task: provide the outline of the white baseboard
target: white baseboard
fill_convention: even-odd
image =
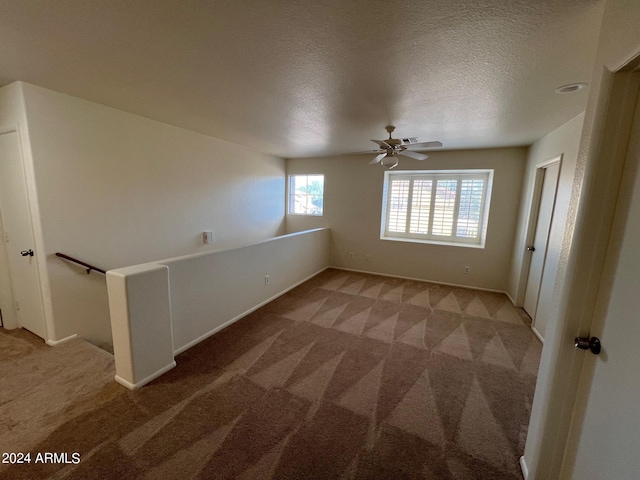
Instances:
[[[347,268],[346,267],[330,266],[329,268],[359,273],[383,276],[413,281],[431,283],[453,287],[471,289],[485,291],[495,293],[505,294],[511,301],[511,298],[506,291],[499,290],[467,285],[458,284],[426,279],[410,277],[378,272]]]
[[[135,390],[143,386],[162,375],[177,366],[175,360],[173,362],[154,373],[139,381],[134,384],[119,376],[115,374],[115,381],[122,385],[130,390]]]
[[[524,480],[527,480],[528,478],[528,469],[525,460],[524,456],[521,456],[519,460],[520,465],[522,472]]]
[[[52,346],[58,346],[68,342],[76,338],[78,338],[77,333],[59,340],[52,340],[50,339],[46,340],[46,344]]]
[[[540,342],[544,344],[544,339],[542,336],[535,327],[533,324],[531,327],[531,329],[536,336],[540,341]]]

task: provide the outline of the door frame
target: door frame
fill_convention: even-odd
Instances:
[[[559,478],[565,461],[571,461],[567,446],[575,410],[579,409],[577,393],[586,352],[574,348],[573,339],[578,336],[588,336],[594,319],[595,303],[604,278],[605,260],[610,240],[630,135],[635,113],[636,100],[640,92],[640,74],[634,72],[640,64],[640,54],[619,69],[611,72],[603,65],[599,77],[594,77],[596,87],[587,111],[593,109],[593,115],[585,121],[576,171],[567,227],[564,234],[560,274],[556,282],[559,295],[550,320],[550,327],[543,350],[524,455],[521,459],[523,474],[529,480]]]
[[[527,233],[525,237],[525,248],[533,244],[537,228],[540,205],[546,169],[556,164],[559,164],[558,178],[555,185],[553,203],[550,224],[550,228],[553,223],[559,182],[562,171],[562,164],[563,154],[559,154],[544,160],[537,162],[535,171],[531,205],[527,225]],[[523,265],[523,274],[524,284],[522,302],[523,306],[526,296],[526,291],[532,258],[532,254],[529,252]],[[540,334],[535,328],[535,318],[532,318],[531,329],[543,344],[544,340]],[[546,248],[540,280],[541,285],[544,277],[544,273],[546,265]],[[538,303],[540,291],[538,291],[538,298],[535,303]],[[547,237],[547,245],[548,247],[549,234]]]
[[[589,395],[591,391],[602,390],[594,385],[596,370],[609,361],[614,361],[619,352],[611,337],[621,332],[627,340],[626,330],[620,328],[624,319],[612,314],[611,309],[617,308],[612,303],[617,292],[624,284],[618,282],[620,271],[629,266],[620,264],[620,256],[623,252],[625,237],[635,229],[628,224],[633,222],[631,208],[637,214],[640,186],[638,182],[638,171],[640,167],[640,89],[635,114],[622,175],[622,179],[614,215],[612,230],[606,254],[604,269],[589,335],[607,339],[602,347],[602,352],[597,356],[586,355],[584,368],[581,373],[580,381],[567,448],[561,474],[565,476],[575,475],[577,456],[584,435],[583,430],[588,413]],[[634,315],[635,310],[625,309],[617,315]],[[626,353],[635,351],[634,345],[627,345]],[[612,397],[611,390],[604,390],[607,399]],[[640,79],[640,68],[635,75]],[[616,391],[615,398],[621,398]]]
[[[29,222],[31,233],[35,247],[39,253],[36,257],[36,261],[34,262],[37,281],[39,291],[37,297],[39,300],[39,308],[41,312],[44,332],[46,337],[42,339],[47,343],[51,345],[51,327],[49,323],[44,301],[41,263],[44,259],[44,249],[41,243],[34,227],[34,223],[33,204],[29,185],[30,179],[26,166],[23,144],[23,139],[20,130],[20,126],[16,124],[10,124],[8,125],[0,125],[0,135],[15,133],[17,137],[18,153],[25,182],[25,188],[28,207]],[[22,324],[11,325],[12,328],[21,328]],[[6,268],[9,274],[10,281],[13,282],[10,269]]]
[[[6,247],[6,242],[4,238],[4,228],[1,208],[0,204],[0,257],[3,261],[0,264],[0,276],[4,277],[4,279],[8,279],[8,283],[4,287],[0,287],[0,296],[7,302],[2,304],[8,308],[1,310],[0,327],[7,329],[14,329],[20,326],[18,322],[17,315],[15,311],[15,298],[13,292],[13,288],[10,269],[8,263],[8,253]],[[10,308],[10,311],[6,311]]]

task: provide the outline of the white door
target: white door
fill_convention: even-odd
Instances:
[[[610,244],[615,246],[621,237],[620,252],[615,264],[611,290],[600,294],[598,301],[606,313],[597,316],[592,325],[590,335],[600,338],[603,352],[596,356],[587,351],[576,402],[578,407],[570,434],[570,444],[576,449],[573,464],[565,465],[564,470],[566,478],[589,480],[623,480],[640,478],[640,244],[640,171],[636,171],[626,223],[620,236],[614,235]],[[638,102],[634,129],[635,137],[631,144],[630,153],[627,161],[635,162],[636,168],[640,169],[640,102]]]
[[[44,339],[46,335],[39,278],[35,257],[35,250],[29,206],[27,195],[26,185],[17,132],[8,132],[0,135],[0,205],[5,236],[5,244],[14,299],[16,303],[16,313],[19,325]],[[24,251],[34,253],[25,255],[20,253]]]
[[[549,235],[554,209],[560,165],[559,162],[547,166],[542,169],[543,173],[542,189],[539,206],[534,238],[532,245],[535,249],[530,253],[532,254],[523,307],[532,319],[534,329],[540,337],[544,339],[544,329],[545,323],[536,319],[540,289],[543,278]]]
[[[8,264],[8,260],[6,251],[5,238],[2,219],[2,213],[0,207],[0,313],[3,327],[9,329],[17,328],[19,326],[15,310],[15,303]]]

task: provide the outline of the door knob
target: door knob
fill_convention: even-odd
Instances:
[[[33,257],[34,255],[34,253],[32,249],[28,249],[30,250],[21,251],[21,256],[29,256]]]
[[[600,353],[601,349],[601,344],[599,338],[595,337],[588,338],[586,337],[575,337],[575,347],[585,350],[591,350],[592,353],[596,355]]]
[[[530,246],[526,247],[527,252],[528,251],[533,251],[531,252],[535,251],[535,247],[533,246]]]

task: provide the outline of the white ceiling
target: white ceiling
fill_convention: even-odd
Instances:
[[[396,136],[418,136],[420,141],[441,140],[447,149],[528,145],[584,110],[588,91],[563,96],[554,93],[555,88],[566,83],[590,81],[602,10],[602,0],[237,0],[233,1],[159,0],[0,0],[0,85],[21,80],[284,157],[320,156],[373,149],[370,138],[386,139],[385,124],[397,125]]]

